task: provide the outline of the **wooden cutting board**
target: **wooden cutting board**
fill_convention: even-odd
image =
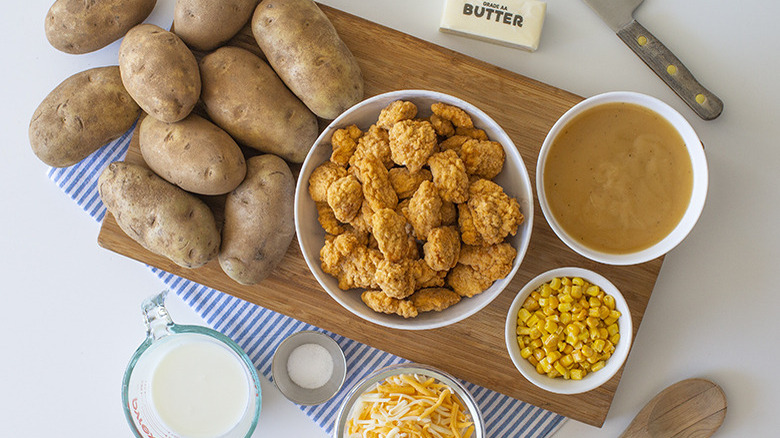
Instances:
[[[259,285],[242,287],[225,275],[216,261],[194,270],[185,269],[144,249],[123,233],[111,215],[107,214],[97,241],[105,248],[180,276],[413,361],[430,364],[463,379],[591,425],[602,426],[608,412],[622,372],[598,389],[580,395],[557,395],[537,388],[523,378],[509,359],[504,340],[505,316],[515,295],[530,278],[550,269],[565,266],[579,266],[599,272],[612,281],[624,294],[631,310],[635,335],[639,327],[662,263],[662,258],[636,266],[608,266],[589,261],[570,250],[558,239],[547,224],[535,199],[535,218],[530,246],[519,270],[508,288],[488,306],[474,316],[445,328],[422,331],[408,331],[389,329],[361,320],[343,308],[322,289],[308,270],[296,240],[290,247],[284,259],[272,276]],[[483,110],[503,127],[519,149],[533,182],[538,152],[546,134],[558,117],[583,98],[570,93],[334,9],[321,6],[359,62],[364,76],[366,97],[393,90],[406,89],[430,89],[454,95],[472,103]],[[247,27],[235,40],[234,44],[259,52]],[[138,163],[143,161],[135,140],[125,160]]]

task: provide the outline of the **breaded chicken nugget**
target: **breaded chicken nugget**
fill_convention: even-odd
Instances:
[[[434,179],[430,170],[426,169],[422,169],[416,173],[412,173],[405,167],[394,167],[389,170],[388,174],[390,182],[397,195],[399,200],[410,198],[414,193],[422,182],[426,180],[430,181]]]
[[[349,223],[353,228],[359,231],[367,233],[371,233],[371,218],[374,212],[364,197],[360,211],[358,213]]]
[[[351,166],[357,161],[368,155],[372,155],[378,158],[386,168],[391,168],[394,164],[392,160],[389,141],[389,135],[386,130],[381,128],[376,125],[372,125],[366,133],[358,140],[356,149],[349,162]]]
[[[505,160],[505,153],[504,149],[500,143],[493,141],[482,141],[474,139],[466,142],[461,146],[460,156],[463,161],[467,173],[471,175],[476,175],[485,179],[491,180],[497,176],[502,170]]]
[[[384,292],[376,290],[366,290],[361,295],[361,299],[368,307],[377,312],[388,314],[396,314],[405,318],[417,317],[418,312],[409,300],[401,300],[389,297]]]
[[[473,139],[471,137],[463,135],[454,135],[442,141],[439,145],[440,151],[453,150],[460,155],[461,146],[466,142]]]
[[[469,180],[464,163],[455,151],[451,150],[446,151],[433,154],[427,161],[433,177],[433,182],[437,189],[442,200],[457,203],[462,203],[467,201],[469,194]]]
[[[410,268],[411,261],[407,259],[395,262],[384,259],[377,264],[376,277],[376,282],[384,293],[393,298],[402,299],[407,297],[414,293],[415,287],[415,282],[414,277]]]
[[[437,145],[437,139],[436,134],[431,124],[427,121],[407,120],[403,120],[393,125],[389,132],[390,149],[392,159],[396,164],[408,167],[410,172],[414,173],[420,170],[434,150]]]
[[[414,230],[415,236],[421,240],[426,240],[430,231],[434,228],[441,226],[441,212],[442,202],[437,189],[431,181],[423,181],[415,193],[410,200],[408,210],[408,218]]]
[[[462,239],[465,244],[471,245],[482,246],[486,244],[474,225],[471,212],[467,204],[458,204],[458,222]]]
[[[409,101],[403,101],[399,100],[391,103],[388,106],[381,110],[377,123],[378,126],[387,130],[390,130],[395,123],[405,120],[414,119],[418,113],[418,109],[416,105]]]
[[[346,223],[353,219],[360,211],[363,200],[363,190],[361,185],[357,179],[352,174],[339,179],[332,183],[328,189],[327,196],[327,202],[338,221]]]
[[[379,250],[384,254],[385,258],[392,262],[401,260],[409,255],[410,251],[410,237],[406,230],[407,221],[404,217],[398,214],[392,209],[385,208],[375,212],[372,217],[372,235],[376,238]]]
[[[446,271],[452,268],[457,264],[461,248],[461,239],[456,227],[449,226],[435,228],[429,233],[427,242],[423,245],[424,257],[427,264],[433,269],[437,271]]]
[[[447,281],[456,293],[462,296],[470,297],[482,292],[491,286],[494,281],[507,276],[511,271],[516,255],[516,251],[508,242],[496,245],[480,247],[465,245],[461,248],[458,264],[448,273]]]
[[[448,201],[443,200],[442,203],[441,213],[442,221],[442,225],[456,225],[458,218],[458,212],[456,204]]]
[[[435,271],[422,259],[415,259],[411,264],[411,270],[415,280],[415,288],[417,289],[443,286],[445,283],[446,271]]]
[[[339,235],[345,231],[345,227],[337,220],[333,211],[326,202],[317,202],[316,206],[318,213],[318,220],[325,232],[332,235]]]
[[[441,103],[435,103],[431,105],[431,109],[434,114],[452,122],[455,127],[473,128],[473,122],[470,116],[466,112],[459,108],[452,105]]]
[[[432,114],[429,118],[429,121],[433,127],[437,135],[444,137],[449,137],[455,135],[455,128],[450,120],[448,120],[436,114]]]
[[[374,211],[384,208],[389,208],[394,209],[398,203],[398,198],[389,181],[388,171],[378,158],[372,155],[368,155],[356,162],[354,166],[358,178],[363,185],[363,193],[366,200]]]
[[[516,199],[509,197],[497,183],[483,179],[478,179],[470,185],[468,207],[471,213],[474,226],[486,244],[490,245],[500,243],[508,234],[515,235],[518,227],[524,219]]]
[[[348,127],[336,130],[333,134],[331,139],[332,151],[330,161],[341,166],[346,166],[354,153],[358,145],[357,141],[364,133],[355,125],[350,125]]]
[[[456,130],[456,135],[461,136],[466,136],[475,139],[484,141],[488,140],[487,134],[484,130],[476,128],[472,128],[458,127]]]
[[[438,288],[427,288],[419,290],[409,297],[409,300],[418,312],[441,311],[459,302],[462,297],[450,289]]]
[[[327,202],[327,193],[328,189],[333,182],[347,175],[347,170],[344,168],[330,161],[327,161],[315,168],[309,179],[309,193],[312,199],[316,202]]]

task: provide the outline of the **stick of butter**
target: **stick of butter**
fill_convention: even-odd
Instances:
[[[531,51],[535,51],[538,47],[546,10],[546,3],[538,0],[509,0],[487,1],[465,0],[446,0],[442,16],[439,31],[447,32]]]

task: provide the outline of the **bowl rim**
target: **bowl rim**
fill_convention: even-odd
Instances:
[[[672,250],[684,240],[696,224],[703,210],[708,190],[708,168],[703,144],[691,125],[678,111],[659,99],[642,93],[627,91],[613,91],[592,96],[578,103],[565,112],[555,123],[546,136],[539,153],[536,168],[536,190],[539,203],[545,219],[555,233],[570,249],[591,260],[610,265],[631,265],[643,263],[660,257]],[[544,188],[544,169],[551,144],[560,132],[571,119],[585,110],[603,104],[613,102],[626,102],[640,105],[653,111],[668,121],[682,137],[691,160],[693,175],[693,184],[691,198],[683,216],[673,230],[661,240],[648,248],[634,252],[618,254],[599,251],[583,245],[569,235],[560,225],[550,210]]]
[[[485,438],[485,424],[478,404],[473,396],[458,379],[446,372],[426,364],[406,362],[387,366],[379,369],[366,376],[352,386],[341,404],[334,420],[333,438],[344,438],[345,427],[353,406],[360,396],[374,385],[392,376],[400,374],[421,374],[435,379],[450,386],[469,411],[475,426],[473,438]]]
[[[379,94],[368,98],[349,108],[328,124],[313,144],[303,163],[296,183],[294,203],[294,215],[296,232],[300,249],[309,270],[323,289],[344,308],[364,320],[385,327],[404,330],[426,330],[444,327],[461,321],[475,314],[491,303],[509,284],[517,272],[529,248],[533,228],[534,206],[534,191],[529,174],[522,156],[509,135],[493,118],[474,105],[458,97],[437,91],[420,89],[404,89]],[[424,323],[417,319],[411,320],[391,315],[377,313],[368,317],[352,308],[349,302],[328,288],[323,277],[328,275],[321,271],[319,259],[314,260],[309,257],[300,236],[302,236],[300,205],[308,195],[307,185],[309,179],[303,177],[306,169],[312,168],[316,150],[338,129],[344,124],[343,120],[351,116],[353,111],[380,101],[392,102],[401,99],[407,100],[424,99],[434,100],[458,106],[474,118],[494,125],[501,139],[491,138],[501,143],[508,155],[516,155],[519,171],[519,176],[525,183],[525,191],[521,186],[517,196],[524,210],[525,219],[520,227],[526,227],[527,231],[517,248],[516,258],[510,273],[502,279],[506,283],[498,290],[487,290],[481,293],[493,295],[482,303],[445,320]],[[491,288],[496,286],[495,281]]]
[[[633,329],[632,318],[628,304],[621,292],[614,284],[602,275],[588,269],[569,266],[549,270],[538,275],[525,284],[515,297],[507,313],[505,325],[505,341],[508,353],[515,367],[526,379],[539,388],[555,393],[568,395],[582,393],[593,390],[610,380],[622,367],[627,359],[632,345]],[[555,277],[580,277],[598,286],[608,294],[615,298],[616,307],[622,314],[618,322],[621,336],[615,351],[603,369],[593,373],[589,373],[581,380],[567,380],[549,377],[538,373],[530,362],[520,356],[520,349],[517,343],[516,326],[517,314],[527,296],[539,286]]]

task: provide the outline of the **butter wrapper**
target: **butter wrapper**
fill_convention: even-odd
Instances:
[[[446,0],[441,19],[439,31],[446,32],[526,50],[533,52],[538,48],[546,11],[546,2],[535,0],[511,0],[489,1],[457,0]]]

